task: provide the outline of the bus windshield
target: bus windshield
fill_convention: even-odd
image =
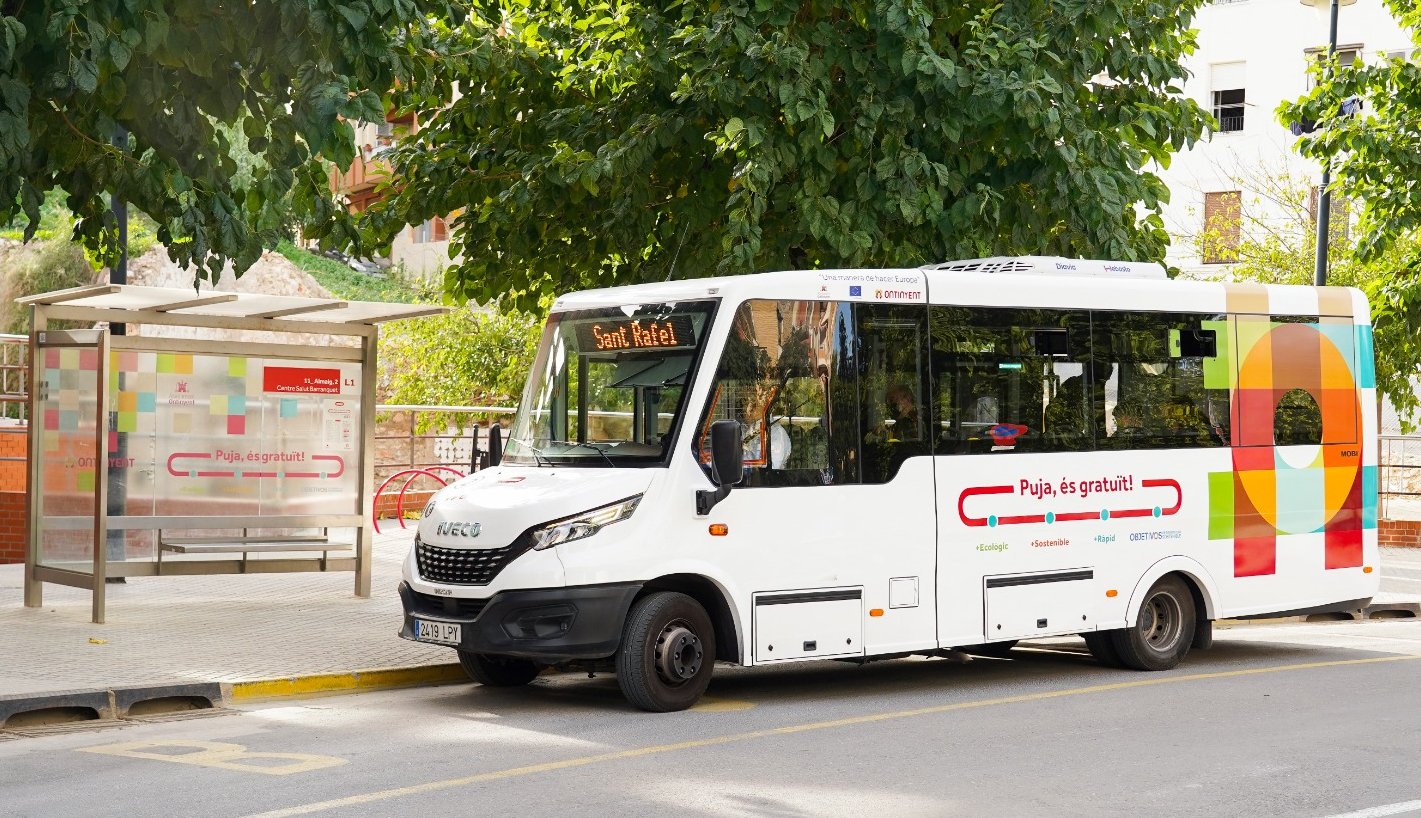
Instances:
[[[514,422],[504,457],[506,462],[530,465],[565,465],[613,467],[658,465],[664,461],[684,411],[687,388],[706,333],[714,302],[694,302],[642,304],[603,309],[563,312],[550,317]]]

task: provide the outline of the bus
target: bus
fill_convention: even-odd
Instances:
[[[822,659],[856,662],[952,651],[1002,655],[1020,640],[1080,635],[1097,661],[1110,667],[1164,671],[1211,642],[1213,620],[1339,611],[1364,606],[1377,591],[1377,416],[1369,304],[1357,289],[1170,280],[1158,264],[1040,257],[966,260],[914,269],[788,271],[600,289],[561,296],[551,312],[500,463],[443,487],[427,505],[402,573],[403,638],[453,647],[472,678],[486,685],[519,686],[551,666],[613,671],[627,700],[646,711],[675,711],[698,701],[717,662],[754,666]]]

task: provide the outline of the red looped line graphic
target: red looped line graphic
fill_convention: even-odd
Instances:
[[[972,527],[982,527],[991,525],[989,517],[969,517],[965,510],[965,503],[971,497],[989,495],[1016,494],[1016,487],[1011,485],[974,487],[963,490],[959,496],[958,507],[959,517],[963,524]],[[1182,486],[1174,479],[1147,479],[1141,481],[1141,488],[1173,488],[1176,494],[1175,504],[1167,508],[1160,506],[1160,517],[1177,514],[1182,506]],[[996,517],[996,526],[1046,522],[1046,513]],[[1054,522],[1062,522],[1103,519],[1099,510],[1064,512],[1054,514]],[[1148,508],[1106,509],[1108,518],[1154,517],[1154,506]]]

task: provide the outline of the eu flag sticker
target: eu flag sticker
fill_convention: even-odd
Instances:
[[[849,295],[852,297],[857,297],[862,295],[862,287],[857,285],[851,285],[849,288]]]

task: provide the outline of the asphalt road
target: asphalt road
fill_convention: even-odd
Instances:
[[[687,713],[654,715],[631,710],[610,677],[544,676],[525,689],[497,690],[468,685],[316,698],[245,707],[230,715],[0,742],[0,815],[42,818],[127,815],[241,818],[307,815],[340,816],[826,816],[1276,816],[1290,818],[1421,816],[1421,621],[1393,620],[1356,623],[1257,625],[1220,630],[1215,649],[1195,653],[1176,671],[1155,674],[1103,669],[1092,662],[1077,639],[1038,643],[1004,660],[900,660],[857,666],[821,662],[766,669],[719,669],[705,705]]]

